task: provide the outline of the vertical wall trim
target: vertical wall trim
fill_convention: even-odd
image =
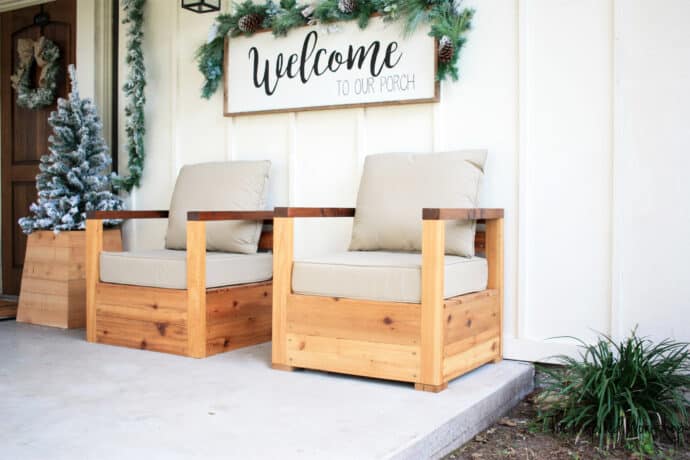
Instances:
[[[297,167],[296,169],[297,153],[297,113],[293,112],[288,115],[288,159],[287,163],[288,185],[288,205],[292,206],[296,204],[296,175]]]
[[[177,176],[177,173],[183,162],[178,144],[177,124],[179,115],[177,110],[178,106],[177,101],[181,88],[179,88],[180,74],[180,61],[177,57],[180,55],[179,44],[177,37],[180,26],[179,5],[175,2],[166,2],[166,6],[172,7],[172,26],[170,36],[170,78],[171,89],[170,110],[171,116],[170,121],[172,158],[171,167],[172,167],[171,176],[174,181]],[[153,17],[153,11],[149,11],[149,18]]]
[[[237,121],[237,117],[229,117],[227,124],[227,129],[224,130],[224,145],[228,147],[226,147],[226,154],[225,156],[228,161],[232,161],[235,160],[237,149],[236,145]]]
[[[368,153],[367,142],[368,135],[367,128],[367,108],[362,108],[357,111],[356,126],[356,142],[355,163],[357,166],[354,173],[355,175],[354,179],[355,183],[358,183],[361,175],[365,158]]]
[[[610,284],[610,301],[609,334],[615,339],[620,338],[622,334],[620,319],[620,314],[622,302],[621,275],[622,259],[623,235],[618,235],[621,221],[621,208],[617,205],[621,179],[620,174],[617,147],[617,140],[618,134],[617,115],[620,111],[620,101],[617,95],[617,72],[620,53],[617,37],[617,18],[619,11],[625,3],[611,0],[611,128],[611,189],[610,193],[611,205],[610,240]]]
[[[104,0],[96,4],[96,45],[95,94],[95,98],[100,108],[101,117],[103,125],[103,134],[106,140],[112,139],[113,123],[112,115],[113,111],[112,107],[115,102],[112,89],[115,83],[113,80],[113,70],[114,64],[117,60],[117,56],[113,56],[113,36],[112,31],[114,27],[113,20],[113,0]]]
[[[432,121],[432,152],[442,151],[445,147],[443,143],[443,119],[442,115],[441,106],[442,102],[432,103],[432,109],[431,113]],[[441,93],[443,88],[440,88]],[[441,82],[441,87],[443,84]]]
[[[527,120],[527,51],[528,17],[527,4],[528,0],[517,0],[517,73],[518,77],[517,106],[517,140],[516,145],[517,153],[516,172],[517,194],[517,205],[516,214],[518,223],[517,228],[517,265],[515,289],[515,304],[513,308],[514,329],[513,333],[516,338],[523,338],[525,330],[526,311],[528,299],[527,242],[528,227],[527,216],[527,181],[524,176],[526,169],[528,151]]]

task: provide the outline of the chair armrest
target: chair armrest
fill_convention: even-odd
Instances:
[[[504,217],[504,210],[497,208],[423,208],[422,213],[422,220],[487,220],[500,219]]]
[[[233,220],[273,220],[274,212],[270,210],[248,210],[246,211],[189,211],[187,214],[187,221],[210,221]]]
[[[332,217],[354,217],[355,213],[355,208],[312,207],[275,207],[275,217],[288,217],[309,218]]]
[[[87,215],[87,219],[111,220],[122,219],[140,219],[163,218],[168,218],[169,211],[165,210],[123,210],[121,211],[90,211]]]

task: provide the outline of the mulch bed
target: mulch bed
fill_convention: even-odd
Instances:
[[[560,460],[606,459],[611,460],[626,459],[640,459],[641,457],[623,449],[605,451],[599,450],[597,441],[586,436],[576,440],[574,435],[555,434],[542,431],[541,425],[536,421],[537,409],[534,403],[535,392],[520,403],[506,416],[459,449],[446,456],[444,460],[473,460],[516,459],[533,460],[537,459]],[[685,447],[675,448],[671,445],[660,445],[660,454],[650,458],[690,460],[690,438],[688,436]]]

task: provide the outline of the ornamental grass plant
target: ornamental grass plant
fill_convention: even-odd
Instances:
[[[646,337],[640,337],[634,329],[630,336],[618,343],[608,336],[601,335],[596,343],[589,345],[578,339],[582,349],[579,358],[560,356],[556,358],[561,366],[540,368],[545,377],[544,388],[539,398],[539,418],[546,430],[574,433],[578,436],[591,435],[598,441],[600,448],[607,449],[622,446],[643,454],[653,454],[655,444],[663,437],[677,445],[682,443],[689,426],[690,356],[689,344],[666,340],[656,344]]]

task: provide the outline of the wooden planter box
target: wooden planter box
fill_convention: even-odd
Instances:
[[[86,323],[86,290],[85,275],[86,231],[64,231],[56,234],[51,231],[38,231],[28,236],[16,321],[40,325],[64,328],[83,328]],[[104,251],[122,251],[122,246],[120,229],[107,229],[103,234]]]

